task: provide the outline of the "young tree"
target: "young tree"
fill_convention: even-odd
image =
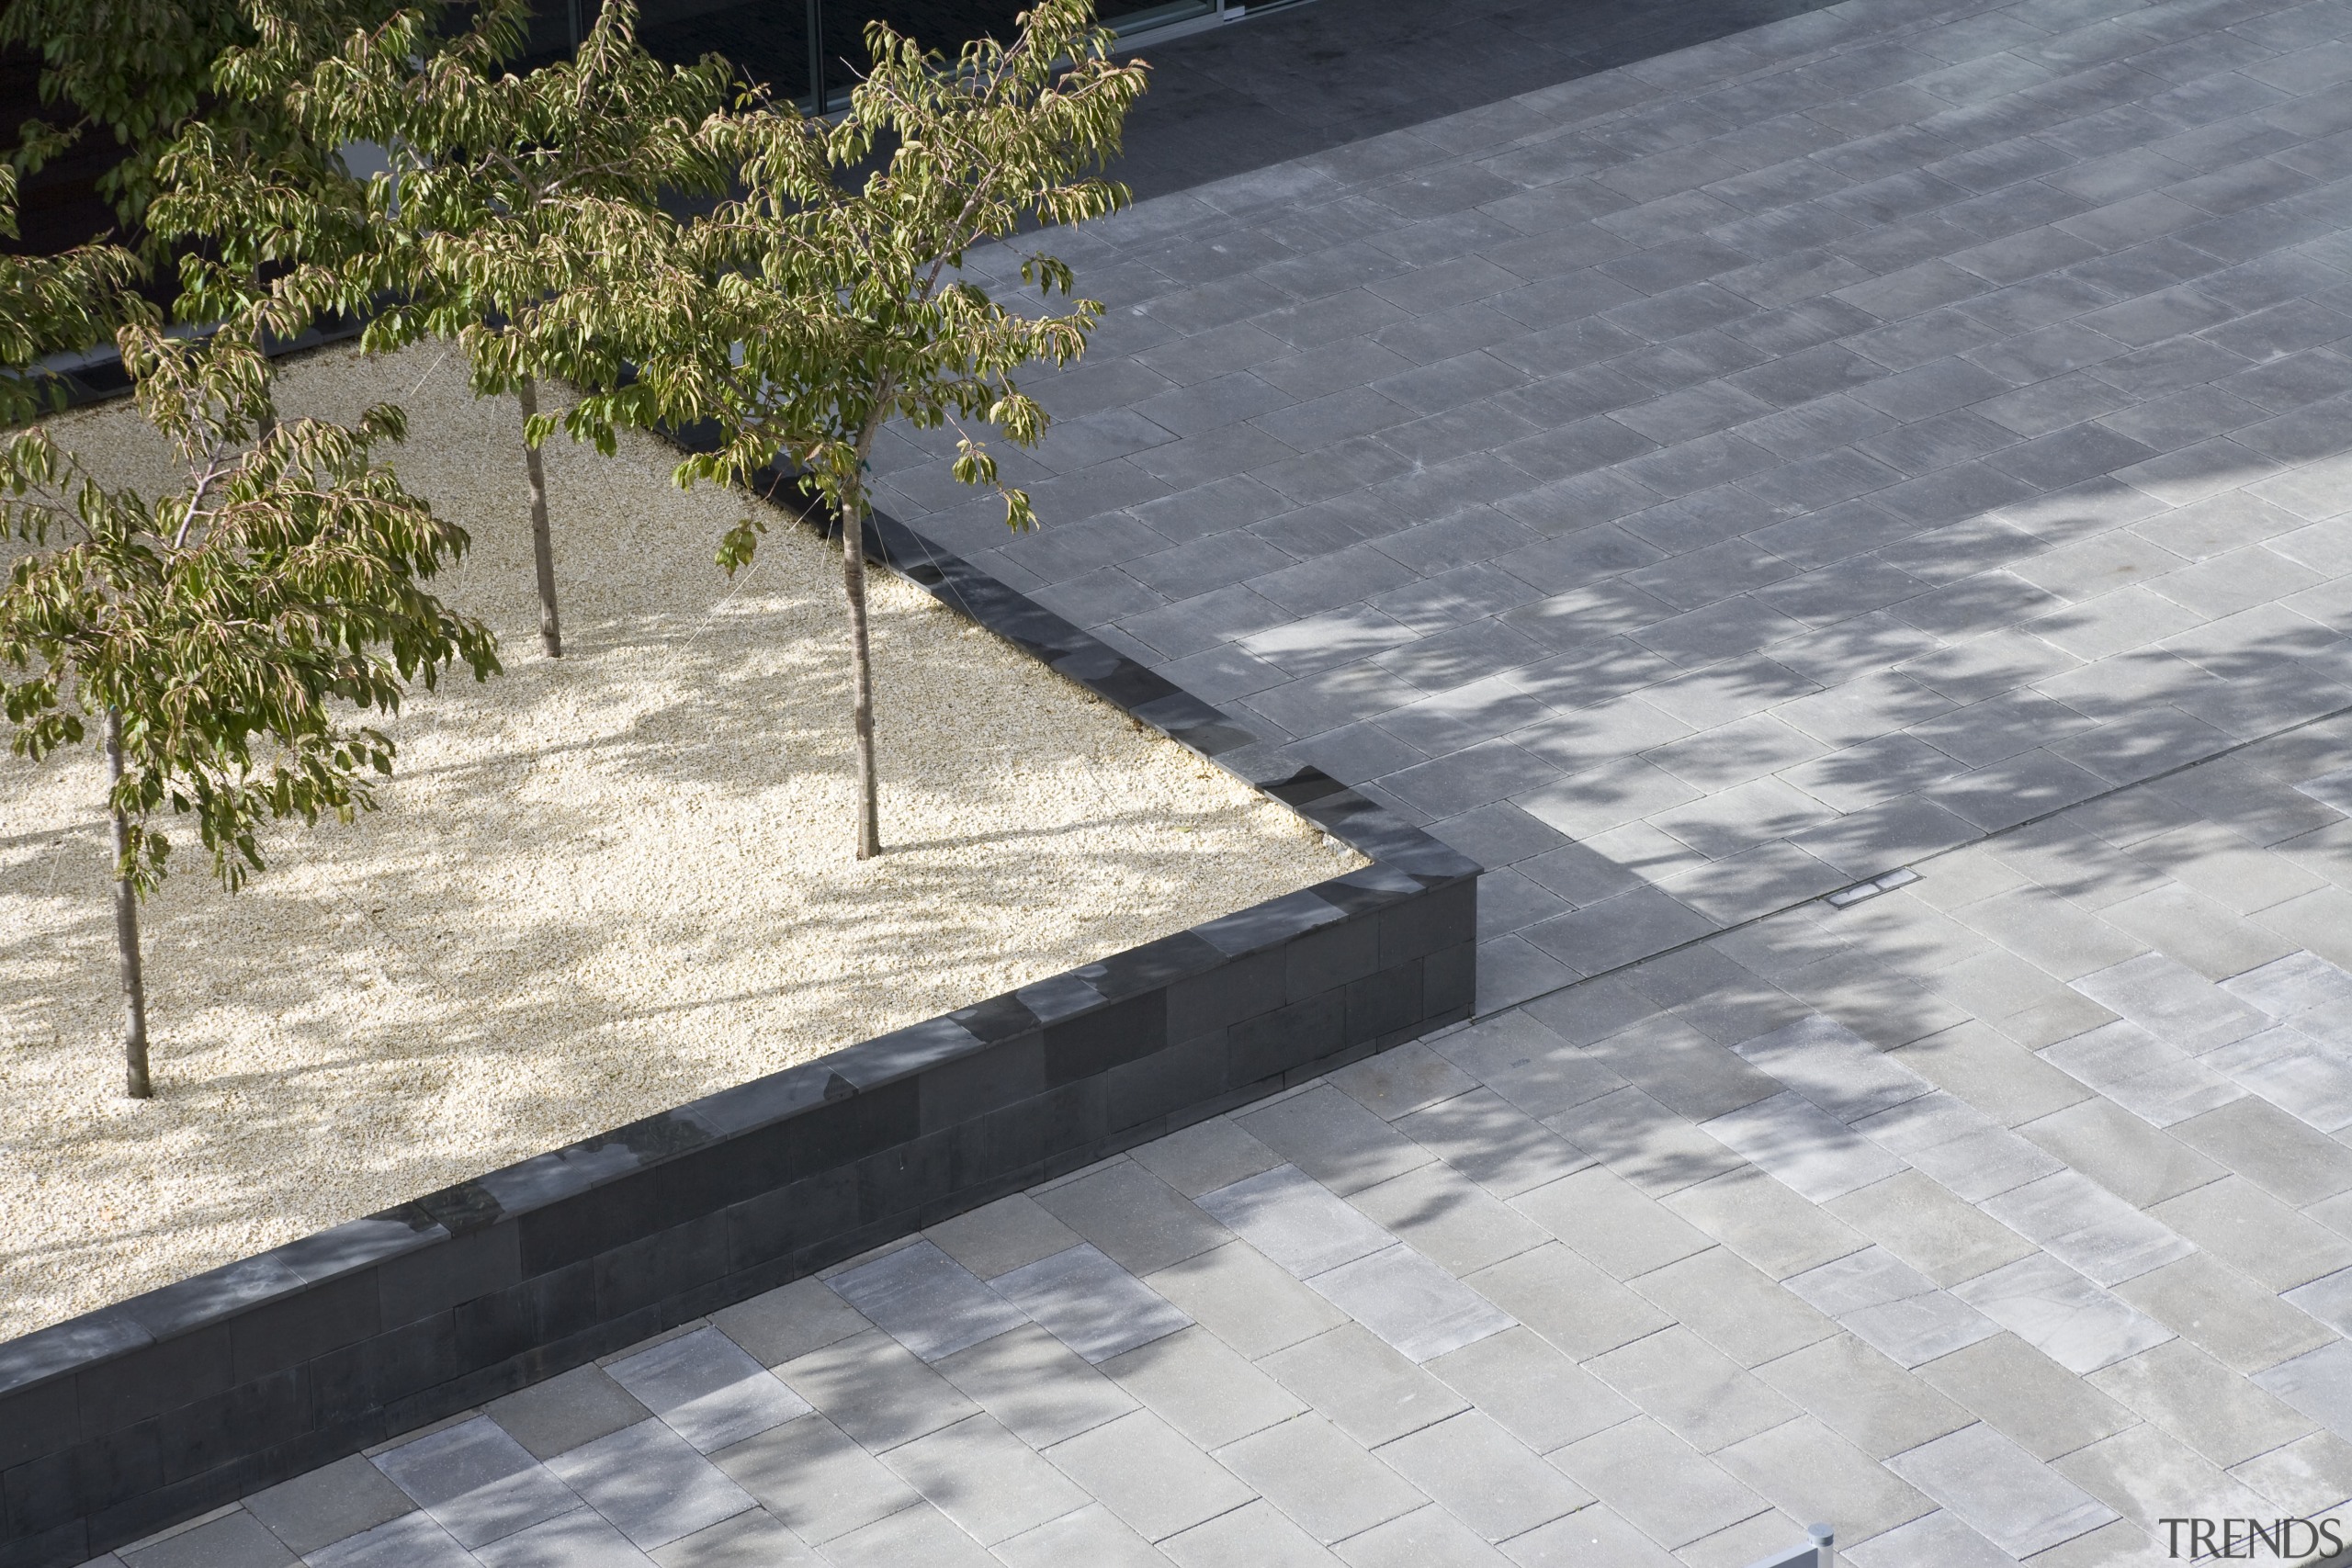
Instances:
[[[422,584],[461,555],[469,541],[372,462],[372,447],[404,434],[399,411],[378,406],[349,428],[308,419],[284,421],[253,440],[268,405],[268,363],[249,323],[233,322],[200,340],[172,335],[135,319],[116,334],[145,417],[167,438],[187,479],[185,487],[157,502],[103,484],[50,428],[35,423],[0,444],[0,533],[22,550],[0,592],[0,708],[14,727],[13,750],[34,761],[87,739],[95,723],[107,762],[114,856],[117,942],[125,1000],[128,1093],[152,1093],[137,905],[165,875],[171,840],[152,820],[165,808],[194,816],[218,882],[232,891],[263,863],[257,834],[269,818],[351,817],[373,805],[371,774],[390,773],[395,745],[380,730],[342,723],[337,708],[394,712],[406,687],[462,660],[481,680],[498,668],[488,628],[446,610]],[[23,311],[26,292],[6,276],[7,310]]]
[[[1070,224],[1113,213],[1130,199],[1125,186],[1100,176],[1148,75],[1143,62],[1116,62],[1086,0],[1038,0],[1010,45],[983,38],[950,61],[875,22],[866,30],[872,70],[853,90],[847,117],[831,126],[775,105],[714,123],[707,134],[747,190],[680,234],[681,267],[710,281],[700,295],[652,273],[612,315],[634,324],[642,382],[621,396],[588,399],[579,413],[584,426],[612,412],[639,420],[650,410],[716,419],[726,438],[719,450],[682,464],[679,478],[746,478],[764,466],[789,466],[839,518],[850,641],[858,799],[854,852],[861,860],[881,852],[863,537],[873,444],[888,421],[958,429],[957,479],[995,485],[998,467],[969,426],[987,425],[1023,446],[1044,434],[1046,413],[1016,386],[1012,372],[1035,360],[1065,364],[1081,355],[1102,305],[1078,299],[1061,314],[1031,314],[1004,303],[960,269],[968,250],[1036,224]],[[1042,251],[1023,257],[1020,277],[1046,297],[1073,291],[1070,267]],[[752,560],[763,524],[747,519],[724,538],[718,560],[730,573]],[[1032,523],[1026,493],[1000,487],[1011,527]],[[883,149],[881,164],[850,186]]]
[[[169,182],[158,167],[167,150],[199,116],[218,138],[280,168],[307,163],[321,178],[341,173],[334,144],[310,144],[275,95],[223,93],[218,73],[223,60],[261,41],[315,60],[355,28],[379,20],[393,8],[390,0],[8,0],[0,13],[0,43],[30,49],[42,58],[38,89],[44,105],[71,111],[58,119],[29,118],[17,127],[13,167],[30,173],[94,132],[109,136],[125,151],[97,180],[97,192],[115,207],[121,232],[153,259],[178,234],[156,234],[145,227],[149,208]]]
[[[389,150],[390,168],[371,179],[367,193],[368,243],[288,281],[289,298],[308,291],[312,308],[373,303],[362,346],[377,352],[431,337],[453,338],[467,354],[476,395],[513,392],[520,400],[544,652],[557,658],[562,651],[541,444],[558,421],[538,412],[538,382],[559,377],[590,389],[616,387],[625,371],[611,324],[566,304],[576,281],[649,243],[664,244],[676,223],[661,207],[664,196],[722,194],[729,175],[705,128],[727,101],[732,69],[714,56],[691,68],[664,65],[637,44],[631,0],[607,0],[574,57],[518,76],[503,64],[519,39],[520,6],[493,10],[482,25],[435,52],[429,12],[411,11],[360,35],[284,93],[288,110],[318,145],[368,141]],[[241,198],[230,183],[217,182],[216,212]]]

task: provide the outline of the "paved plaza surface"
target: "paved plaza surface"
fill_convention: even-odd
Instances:
[[[1503,1006],[2351,703],[2342,626],[2346,587],[2352,313],[2352,11],[2332,0],[2033,0],[1996,9],[1946,0],[1858,0],[1150,201],[1060,247],[1110,313],[1081,368],[1033,380],[1061,420],[1035,458],[1003,455],[1046,525],[1024,537],[911,442],[888,447],[884,506],[1487,864],[1487,1002]],[[1340,4],[1266,24],[1344,28]]]
[[[888,509],[1485,863],[1482,1016],[270,1491],[101,1563],[107,1568],[1217,1566],[1741,1568],[1828,1520],[1856,1568],[2085,1567],[2167,1562],[2167,1516],[2352,1518],[2352,3],[1847,0],[1413,122],[1395,97],[1289,103],[1238,28],[1164,51],[1169,89],[1286,107],[1297,149],[1178,190],[1182,156],[1138,146],[1146,203],[1065,250],[1110,316],[1083,367],[1036,381],[1062,421],[1035,457],[1004,457],[1047,523],[1019,540],[907,442],[884,452]],[[1268,20],[1263,38],[1345,39],[1346,0]],[[1433,96],[1477,92],[1433,64]]]
[[[1926,863],[1913,884],[1839,909],[1821,901],[1451,1031],[1159,1141],[274,1490],[104,1566],[112,1568],[1212,1568],[1347,1563],[1351,1568],[1741,1568],[1830,1520],[1856,1568],[2082,1568],[2165,1561],[2165,1517],[2352,1516],[2352,720],[2310,728]]]

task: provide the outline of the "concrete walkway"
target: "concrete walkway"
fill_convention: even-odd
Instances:
[[[1374,1059],[1235,1115],[1216,1119],[275,1490],[118,1560],[131,1568],[1116,1568],[1346,1564],[1351,1568],[1739,1568],[1832,1520],[1856,1568],[2079,1568],[2165,1561],[2166,1517],[2331,1517],[2352,1538],[2352,722],[2307,729],[1928,863],[1919,881],[1841,909],[1818,903]]]
[[[1829,1519],[1857,1568],[2087,1567],[2168,1561],[2166,1517],[2352,1517],[2352,718],[2346,643],[2352,310],[2352,4],[1852,1],[1160,197],[1068,252],[1113,315],[1085,367],[1039,383],[1065,420],[1023,476],[1048,526],[1018,541],[907,445],[885,453],[895,511],[1486,862],[1487,1017],[991,1207],[125,1551],[105,1568],[1071,1564],[1739,1568]],[[1918,880],[1840,906],[1818,896],[1907,865]],[[1335,0],[1267,27],[1342,26]]]
[[[893,445],[886,504],[1041,600],[1488,863],[1487,1002],[1500,1007],[2346,705],[2346,498],[2352,214],[2352,20],[2334,1],[1854,1],[1151,201],[1063,247],[1111,314],[1082,368],[1034,382],[1063,420],[1034,459],[1006,455],[1046,526],[1018,540],[930,454]],[[1268,24],[1346,28],[1339,4]]]

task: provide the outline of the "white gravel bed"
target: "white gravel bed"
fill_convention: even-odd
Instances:
[[[92,752],[36,766],[0,751],[0,1337],[10,1337],[1361,865],[1297,818],[884,574],[872,577],[885,856],[853,859],[846,661],[836,552],[799,530],[779,527],[732,584],[711,563],[718,536],[746,507],[729,491],[673,488],[668,450],[639,437],[609,460],[555,437],[546,446],[568,656],[540,657],[515,405],[471,399],[458,364],[434,348],[379,362],[334,349],[288,370],[281,404],[342,417],[386,397],[409,410],[412,438],[391,459],[405,481],[473,532],[474,552],[441,593],[497,627],[509,672],[481,687],[461,674],[385,726],[401,745],[397,776],[373,816],[273,836],[269,869],[232,897],[211,885],[193,829],[175,833],[177,873],[143,911],[156,1098],[124,1099],[99,765]],[[72,416],[72,443],[137,472],[159,452],[127,406]]]

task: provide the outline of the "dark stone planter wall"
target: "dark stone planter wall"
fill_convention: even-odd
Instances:
[[[295,1474],[537,1381],[964,1211],[1470,1014],[1477,866],[1326,775],[1288,766],[1224,716],[889,519],[876,519],[876,552],[905,575],[1075,681],[1281,798],[1376,863],[1356,872],[73,1320],[0,1345],[0,1568],[62,1568]]]

